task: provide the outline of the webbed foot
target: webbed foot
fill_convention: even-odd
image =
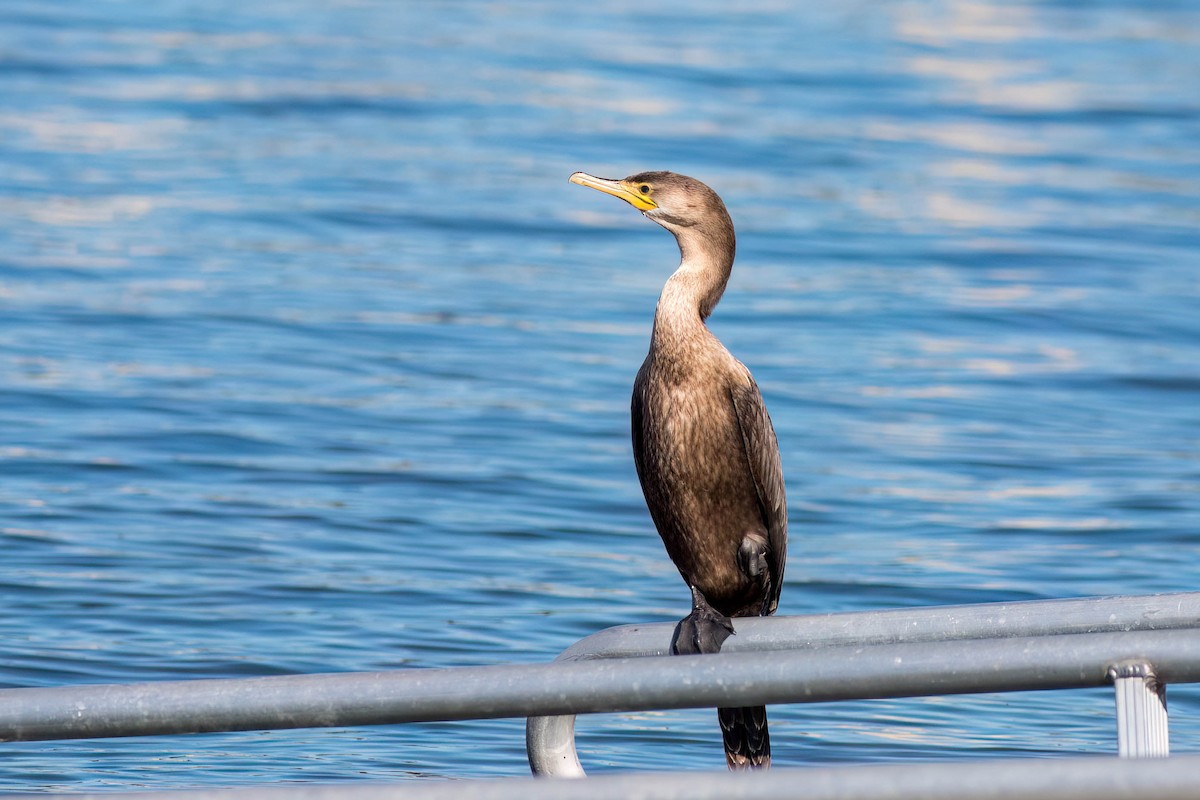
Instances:
[[[674,631],[670,648],[671,655],[688,655],[720,652],[723,642],[735,632],[730,618],[712,608],[702,593],[696,587],[691,587],[693,605],[691,613],[679,622]]]

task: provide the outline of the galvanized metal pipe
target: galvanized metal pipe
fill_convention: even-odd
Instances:
[[[377,785],[354,784],[286,786],[180,791],[71,795],[71,800],[317,800],[585,800],[795,800],[1011,800],[1024,797],[1045,800],[1193,800],[1197,797],[1200,755],[1150,760],[1131,760],[1103,757],[1052,759],[1000,759],[978,762],[871,765],[824,768],[780,768],[752,773],[672,772],[600,775],[585,781],[549,781],[532,778],[448,781],[415,780],[399,784]],[[42,793],[23,800],[48,797]]]
[[[983,604],[767,618],[749,618],[736,620],[737,635],[725,642],[724,653],[899,643],[942,642],[969,639],[1047,636],[1082,633],[1185,629],[1200,626],[1200,592],[1135,596],[1118,596]],[[666,654],[674,623],[611,627],[578,641],[559,656],[560,662]],[[574,717],[532,717],[527,721],[526,740],[530,766],[535,774],[560,777],[580,777],[585,774],[574,744]]]
[[[684,657],[609,659],[560,663],[137,684],[0,690],[0,741],[127,736],[239,730],[370,725],[409,722],[779,703],[1098,686],[1107,684],[1110,664],[1139,658],[1154,664],[1163,682],[1200,682],[1200,629],[896,644]]]
[[[929,607],[758,618],[735,619],[736,635],[725,642],[723,652],[753,651],[964,639],[1188,628],[1200,626],[1200,592],[1129,596],[1112,596]],[[674,622],[614,626],[583,638],[563,651],[558,660],[667,655]]]

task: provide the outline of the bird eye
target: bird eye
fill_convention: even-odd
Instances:
[[[644,195],[648,195],[650,191],[650,187],[646,184],[642,184],[639,188],[640,193]]]

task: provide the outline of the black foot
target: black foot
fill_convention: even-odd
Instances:
[[[720,652],[723,642],[735,632],[730,618],[713,609],[698,589],[691,587],[693,602],[692,612],[678,623],[674,631],[670,648],[671,655],[685,655],[715,653]]]

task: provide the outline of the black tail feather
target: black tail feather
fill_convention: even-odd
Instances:
[[[764,706],[735,708],[718,708],[718,720],[722,731],[727,764],[730,770],[769,768],[771,760],[770,740],[766,710]]]

